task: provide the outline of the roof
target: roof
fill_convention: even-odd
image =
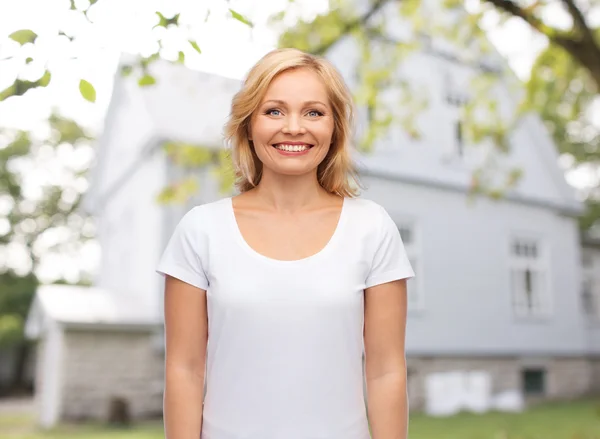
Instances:
[[[147,300],[140,300],[139,296],[132,293],[112,291],[96,287],[56,284],[38,286],[27,320],[25,331],[28,338],[37,338],[47,327],[51,323],[57,323],[74,326],[97,325],[111,325],[135,328],[153,326],[160,324],[157,314],[151,307]]]
[[[204,72],[193,70],[181,65],[162,61],[157,61],[151,65],[151,72],[157,79],[156,85],[149,87],[139,87],[136,83],[132,84],[131,93],[139,93],[152,120],[156,130],[156,136],[160,138],[175,139],[182,141],[188,141],[205,146],[214,146],[221,147],[223,143],[223,128],[230,111],[231,100],[236,92],[241,88],[242,81]]]
[[[242,84],[240,80],[193,70],[181,65],[160,60],[150,64],[150,71],[157,80],[155,85],[148,87],[139,87],[134,77],[116,77],[115,91],[111,105],[125,95],[128,102],[136,102],[150,118],[154,133],[147,139],[146,147],[132,166],[143,166],[144,161],[151,157],[157,146],[166,141],[186,142],[207,147],[224,147],[222,130],[228,116],[232,98]],[[418,144],[430,148],[398,148],[405,140],[397,139],[380,142],[375,153],[357,153],[358,164],[365,174],[377,175],[390,180],[406,181],[421,185],[464,192],[468,190],[472,174],[466,169],[457,169],[444,163],[440,156],[439,147],[433,144]],[[554,144],[538,115],[528,114],[522,121],[524,136],[520,140],[526,148],[514,148],[515,152],[533,150],[536,156],[535,165],[539,170],[536,175],[545,175],[547,183],[553,189],[547,193],[540,193],[540,185],[526,181],[528,175],[535,175],[529,167],[533,162],[530,156],[526,155],[514,160],[516,164],[525,163],[526,178],[505,199],[540,206],[570,215],[580,215],[584,206],[575,197],[575,190],[568,185],[557,163],[558,155]],[[110,194],[96,194],[92,183],[85,198],[88,211],[92,212],[93,199],[97,200],[110,198]],[[98,161],[92,174],[102,174],[103,153],[107,146],[100,144],[98,148]],[[110,131],[112,118],[108,117],[104,135]],[[125,178],[133,174],[129,168],[124,174]],[[119,181],[116,187],[123,187],[123,182]],[[112,107],[108,113],[115,115]],[[95,175],[100,180],[102,175]]]
[[[230,111],[231,100],[242,84],[240,80],[191,69],[182,65],[159,59],[150,64],[149,73],[157,80],[153,86],[138,86],[136,75],[124,76],[120,74],[121,66],[131,63],[135,58],[127,54],[123,54],[114,77],[113,91],[106,115],[102,132],[96,142],[96,159],[89,173],[90,185],[83,197],[82,210],[88,213],[96,213],[96,202],[107,194],[99,193],[99,183],[103,178],[107,159],[106,155],[111,142],[119,107],[126,105],[137,111],[143,112],[149,120],[148,125],[150,131],[146,144],[132,165],[133,167],[142,166],[145,161],[151,157],[156,147],[167,141],[185,142],[206,147],[220,148],[224,147],[223,128]],[[124,174],[132,176],[134,169],[130,169]]]

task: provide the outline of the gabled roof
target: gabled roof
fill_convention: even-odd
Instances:
[[[143,100],[155,127],[157,138],[176,139],[206,146],[223,146],[222,134],[224,125],[230,112],[231,100],[242,84],[239,80],[204,72],[192,70],[184,66],[163,61],[156,61],[151,68],[151,72],[157,79],[157,83],[149,87],[140,87],[128,80],[126,84],[128,93],[137,94]]]
[[[142,87],[138,85],[137,78],[134,74],[124,77],[119,73],[122,65],[131,63],[134,59],[133,55],[123,54],[114,77],[113,89],[102,132],[95,145],[96,158],[89,172],[90,185],[84,196],[82,207],[86,213],[94,213],[96,202],[108,194],[100,194],[97,182],[102,180],[102,175],[106,170],[107,152],[116,122],[115,117],[121,105],[126,105],[138,111],[143,111],[149,119],[150,134],[138,160],[134,161],[133,167],[141,166],[164,141],[188,142],[208,147],[220,148],[224,146],[222,132],[229,112],[231,99],[241,86],[240,80],[190,69],[184,66],[163,60],[157,60],[150,65],[149,71],[156,80],[156,84]],[[126,174],[131,175],[133,170],[129,169]]]
[[[26,323],[25,331],[28,338],[37,338],[44,332],[50,323],[57,323],[69,326],[92,326],[97,325],[131,327],[153,327],[159,324],[158,317],[147,300],[140,300],[139,296],[125,292],[117,292],[95,287],[55,284],[38,286]]]
[[[153,132],[139,158],[132,166],[141,166],[163,142],[171,140],[218,148],[224,147],[222,130],[228,116],[231,100],[241,85],[242,81],[213,74],[191,70],[183,66],[165,61],[157,61],[151,65],[151,72],[157,81],[155,85],[148,87],[139,87],[135,78],[117,75],[112,102],[118,105],[121,100],[137,103],[150,118]],[[444,189],[468,191],[470,176],[469,172],[457,172],[445,165],[397,148],[378,148],[374,154],[357,154],[366,174],[378,175],[385,178]],[[557,210],[572,215],[579,215],[583,207],[575,197],[575,191],[566,182],[557,162],[558,155],[555,147],[538,115],[530,115],[523,119],[522,127],[528,138],[525,144],[517,146],[531,149],[535,157],[536,172],[545,174],[549,183],[555,187],[553,193],[531,195],[526,186],[524,192],[518,187],[507,199]],[[97,152],[96,179],[102,178],[103,150],[110,146],[101,141]],[[98,200],[108,194],[95,194],[93,181],[86,197]],[[109,136],[112,128],[110,113],[102,137]],[[530,155],[524,165],[526,177],[532,160]],[[437,150],[435,145],[427,145],[433,151]],[[110,112],[115,111],[111,102]],[[134,174],[128,169],[127,175]]]

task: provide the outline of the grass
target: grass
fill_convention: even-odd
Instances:
[[[119,428],[102,425],[96,423],[76,424],[65,424],[48,431],[42,431],[34,426],[34,419],[28,415],[14,415],[8,416],[0,414],[0,438],[5,439],[123,439],[164,439],[163,427],[161,421],[145,422],[130,428]]]
[[[600,399],[574,402],[546,404],[533,408],[522,414],[492,413],[480,415],[466,413],[447,418],[433,418],[420,414],[411,414],[410,425],[410,439],[600,439]],[[76,425],[64,425],[47,432],[41,432],[33,426],[33,420],[30,416],[20,415],[0,415],[0,436],[4,439],[158,439],[164,439],[162,422],[146,422],[130,429],[117,429],[96,424]]]
[[[546,404],[531,408],[522,414],[499,413],[488,413],[484,415],[478,415],[466,413],[447,418],[432,418],[421,415],[412,415],[410,419],[410,439],[600,439],[600,400],[588,400],[575,402]]]

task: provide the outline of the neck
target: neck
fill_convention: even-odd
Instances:
[[[298,176],[289,176],[270,173],[266,169],[260,181],[255,190],[255,195],[260,198],[274,209],[278,211],[292,213],[305,208],[317,205],[324,200],[332,196],[319,185],[316,174],[317,173]]]

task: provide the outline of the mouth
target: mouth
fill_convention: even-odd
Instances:
[[[305,152],[311,149],[315,145],[304,143],[278,143],[271,145],[276,149],[283,152],[294,153],[300,153]]]

